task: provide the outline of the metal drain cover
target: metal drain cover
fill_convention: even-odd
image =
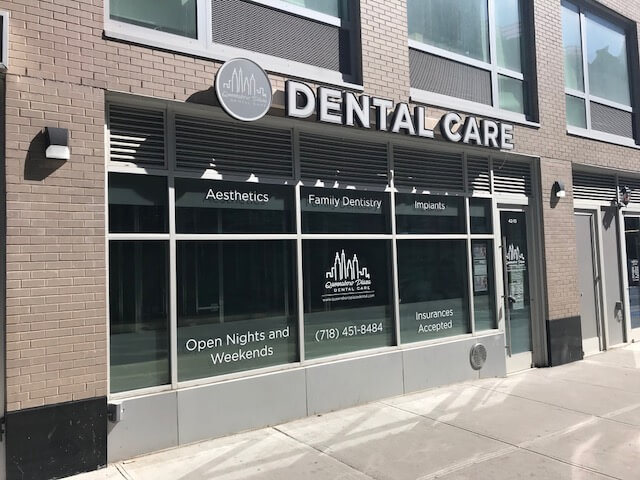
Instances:
[[[477,343],[471,348],[470,355],[470,361],[471,365],[474,370],[480,370],[486,362],[487,356],[487,352],[486,348],[483,344]]]

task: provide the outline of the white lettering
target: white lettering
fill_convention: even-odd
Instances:
[[[377,124],[376,126],[377,130],[384,131],[388,131],[387,119],[388,113],[393,107],[394,103],[390,100],[386,100],[374,97],[371,102],[376,109],[376,118]]]
[[[318,90],[318,120],[323,122],[335,124],[342,124],[341,111],[341,106],[339,101],[342,97],[341,92],[336,90],[320,87]]]
[[[464,123],[462,143],[471,144],[472,140],[476,145],[482,145],[482,142],[477,122],[477,120],[473,117],[468,116]]]
[[[415,135],[415,129],[408,105],[404,103],[399,103],[396,108],[392,120],[392,133],[399,133],[401,129],[406,131],[409,135]]]
[[[445,114],[441,119],[440,122],[440,128],[442,136],[446,139],[453,142],[458,142],[462,139],[462,135],[459,132],[460,128],[459,127],[462,120],[460,116],[456,113],[453,112]],[[453,131],[454,127],[457,127],[456,132]]]
[[[425,107],[417,106],[414,110],[414,119],[417,131],[417,135],[421,137],[430,138],[434,138],[434,134],[433,130],[425,128],[425,117],[426,111]]]
[[[353,93],[345,91],[343,101],[343,120],[345,125],[350,126],[354,126],[356,122],[361,127],[366,128],[370,128],[370,97],[365,95],[360,96],[360,100],[359,101]]]
[[[307,118],[313,114],[315,106],[315,96],[310,87],[303,83],[289,80],[286,83],[286,106],[285,104],[286,115],[290,117],[301,118]],[[303,100],[301,105],[297,104],[299,99]]]
[[[513,129],[514,129],[513,125],[502,123],[500,126],[500,148],[507,150],[513,150],[514,146],[512,141],[513,139]]]
[[[482,123],[483,138],[483,142],[484,146],[498,148],[499,144],[498,145],[499,130],[498,125],[496,122],[489,120],[484,120],[480,123]]]

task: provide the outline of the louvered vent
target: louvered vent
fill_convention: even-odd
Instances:
[[[109,144],[110,153],[109,157],[111,162],[127,162],[142,166],[165,167],[165,114],[163,110],[156,110],[113,104],[109,104],[108,110]]]
[[[469,155],[467,158],[467,168],[468,188],[470,192],[490,192],[491,190],[489,166],[489,158],[474,156]]]
[[[334,137],[328,137],[300,132],[299,137],[299,152],[302,178],[309,180],[348,182],[359,184],[377,184],[384,185],[388,184],[387,148],[386,144],[378,144]]]
[[[394,156],[395,184],[445,192],[454,191],[459,192],[464,191],[463,169],[462,154],[455,153],[431,151],[394,146]]]
[[[631,203],[640,203],[640,178],[624,177],[619,177],[619,186],[620,188],[624,187],[628,187],[630,190]]]
[[[613,175],[605,175],[598,173],[591,173],[579,172],[573,171],[573,195],[575,199],[591,200],[596,201],[601,201],[609,203],[615,201],[617,197],[615,178]]]
[[[176,163],[179,168],[213,170],[221,174],[250,174],[270,176],[289,179],[293,177],[292,136],[291,130],[267,128],[228,121],[221,121],[180,115],[176,115]]]
[[[531,196],[531,172],[530,165],[525,163],[509,162],[503,162],[494,160],[493,168],[494,178],[494,188],[495,192],[523,195]]]

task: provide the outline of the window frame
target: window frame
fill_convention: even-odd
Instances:
[[[426,103],[476,114],[491,116],[539,128],[537,108],[537,85],[535,77],[535,38],[533,34],[532,21],[533,15],[531,3],[526,1],[522,4],[521,37],[525,43],[523,47],[522,72],[498,66],[497,51],[496,24],[495,15],[496,11],[495,0],[487,0],[488,18],[489,62],[476,59],[409,38],[409,48],[440,57],[489,72],[491,76],[491,105],[484,104],[411,87],[411,99],[421,103]],[[499,75],[523,82],[523,87],[527,86],[522,93],[525,103],[528,107],[523,114],[499,108]]]
[[[590,4],[578,0],[574,1],[562,0],[561,7],[571,10],[578,14],[579,20],[582,63],[583,91],[564,86],[565,102],[567,96],[580,99],[584,102],[585,110],[585,128],[568,124],[568,116],[565,115],[567,134],[573,135],[631,147],[637,147],[638,132],[637,119],[638,114],[636,106],[637,102],[638,89],[634,87],[634,79],[638,78],[637,69],[633,59],[638,58],[637,51],[637,38],[628,22],[621,18],[612,18],[612,14]],[[589,76],[589,66],[587,48],[586,24],[588,16],[617,32],[625,34],[630,105],[625,105],[590,93]],[[632,114],[634,122],[633,131],[633,138],[617,135],[592,128],[590,103],[592,102]],[[564,46],[563,48],[563,63],[564,61]]]
[[[212,17],[212,0],[197,0],[196,15],[197,38],[191,38],[156,30],[112,19],[110,15],[110,0],[104,0],[104,35],[109,38],[121,40],[178,53],[224,62],[237,57],[248,58],[258,63],[266,70],[297,77],[301,77],[359,91],[364,91],[357,61],[351,75],[345,75],[340,72],[249,50],[213,42]],[[352,30],[356,27],[356,15],[351,15],[348,21],[312,10],[283,2],[279,0],[241,0],[243,1],[276,9],[291,14],[336,27]],[[354,59],[360,57],[360,43],[354,41]]]

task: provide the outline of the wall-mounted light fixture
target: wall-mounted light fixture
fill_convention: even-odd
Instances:
[[[620,189],[620,193],[618,205],[620,207],[625,206],[625,207],[629,204],[631,199],[630,194],[631,196],[631,190],[629,187],[625,186],[621,186]]]
[[[47,145],[45,155],[47,159],[68,160],[70,159],[70,150],[68,144],[68,130],[64,128],[50,127],[45,127]]]
[[[556,198],[562,198],[566,197],[566,193],[565,186],[564,182],[558,180],[556,181],[555,181],[552,188],[552,192],[554,193]]]

